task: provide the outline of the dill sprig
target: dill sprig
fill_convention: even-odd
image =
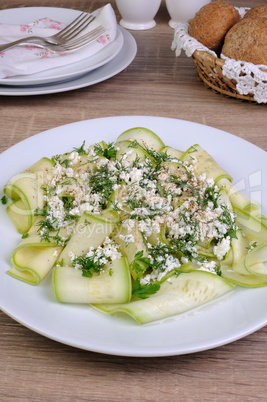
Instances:
[[[161,164],[163,162],[170,161],[174,161],[172,160],[176,159],[170,156],[165,152],[160,152],[153,150],[149,148],[145,145],[140,144],[137,140],[135,140],[131,142],[129,146],[131,148],[140,148],[144,150],[146,154],[150,156],[157,164]]]
[[[222,214],[218,217],[218,221],[222,223],[223,224],[227,225],[228,229],[226,235],[225,234],[226,238],[228,235],[231,239],[233,238],[237,239],[236,231],[237,229],[234,219],[231,214],[229,210],[223,205],[221,205],[221,206],[223,210]]]
[[[110,180],[111,176],[114,176],[114,174],[110,172],[107,165],[104,165],[94,172],[92,174],[89,179],[89,183],[91,187],[91,193],[94,194],[101,194],[101,199],[102,197],[101,204],[100,202],[102,208],[105,209],[108,202],[113,191],[113,188],[114,184],[118,184],[118,176],[116,182]]]
[[[85,145],[85,139],[82,144],[79,148],[75,148],[74,146],[73,150],[76,151],[79,155],[83,155],[86,154]]]
[[[44,241],[50,243],[54,243],[58,245],[64,246],[68,240],[69,239],[64,238],[59,235],[59,229],[55,229],[52,225],[48,220],[42,220],[36,223],[38,227],[37,233],[41,236],[41,241]]]
[[[72,262],[73,266],[78,266],[82,271],[82,276],[91,278],[92,277],[94,273],[100,273],[104,265],[104,263],[98,258],[96,258],[96,253],[94,253],[94,254],[90,256],[86,255],[75,257]]]
[[[61,165],[66,168],[68,168],[70,166],[70,162],[71,162],[67,154],[67,156],[66,158],[66,154],[60,155],[56,154],[58,155],[56,155],[52,157],[52,161],[55,163],[57,163]],[[63,159],[64,158],[66,159]]]

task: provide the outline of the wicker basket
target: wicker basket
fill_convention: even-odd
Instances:
[[[206,52],[197,50],[193,53],[192,58],[195,63],[197,70],[198,75],[203,82],[206,87],[211,88],[214,92],[219,93],[227,97],[233,97],[240,100],[244,100],[256,103],[253,95],[240,95],[236,89],[236,80],[231,80],[224,76],[222,72],[222,68],[224,64],[224,60],[213,56]]]
[[[263,105],[267,105],[267,97],[265,96],[267,92],[267,69],[263,66],[255,66],[251,63],[237,61],[233,66],[230,59],[225,60],[216,56],[216,53],[208,49],[194,38],[189,35],[188,30],[188,23],[177,23],[175,27],[175,31],[171,49],[175,51],[177,57],[180,56],[182,50],[184,50],[187,56],[192,58],[196,66],[198,75],[203,82],[205,86],[217,93],[243,101],[247,101]],[[242,19],[249,8],[237,8]]]

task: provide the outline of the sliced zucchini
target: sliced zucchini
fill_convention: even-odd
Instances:
[[[233,258],[233,252],[232,247],[231,247],[225,256],[224,256],[222,264],[227,266],[231,268],[232,270]]]
[[[196,174],[199,175],[205,173],[207,178],[213,178],[216,184],[221,178],[226,178],[232,182],[232,177],[215,161],[213,157],[209,154],[199,145],[195,144],[186,151],[182,157],[182,160],[191,162],[193,157],[197,159],[196,168]]]
[[[127,140],[123,141],[115,142],[114,147],[119,149],[116,154],[116,159],[121,160],[123,157],[123,159],[129,161],[127,162],[133,163],[137,158],[140,162],[145,160],[147,158],[151,159],[150,158],[149,154],[143,149],[141,147],[135,146],[137,147],[132,147],[130,146],[132,142]]]
[[[136,141],[152,150],[154,150],[158,152],[164,147],[164,144],[160,137],[152,131],[146,128],[142,127],[136,127],[125,131],[121,134],[117,138],[116,142],[121,141],[132,141],[136,140]]]
[[[73,255],[78,256],[85,254],[89,251],[90,247],[96,248],[104,242],[105,238],[109,236],[113,230],[115,226],[115,222],[113,220],[112,222],[106,219],[100,215],[95,215],[84,212],[81,217],[78,221],[76,225],[72,236],[64,249],[61,254],[59,258],[63,266],[71,266],[71,259]]]
[[[261,209],[262,209],[260,204],[259,204],[255,201],[252,202],[252,203],[245,208],[244,208],[246,212],[255,217],[259,218],[262,214]]]
[[[31,166],[30,168],[25,170],[25,172],[29,171],[33,173],[39,172],[38,173],[43,172],[41,173],[47,172],[45,173],[50,174],[51,170],[54,166],[54,162],[50,159],[46,157],[43,157],[32,165]]]
[[[227,193],[224,189],[220,189],[219,196],[217,202],[218,200],[218,205],[225,205],[229,210],[233,210],[233,207],[229,197]]]
[[[33,165],[27,170],[13,177],[4,188],[4,194],[8,197],[12,199],[12,201],[21,201],[19,202],[15,202],[7,211],[14,224],[20,233],[26,233],[31,227],[35,219],[34,212],[37,208],[43,208],[44,203],[43,198],[44,192],[42,188],[48,183],[53,166],[53,164],[51,160],[47,158],[43,158]]]
[[[245,210],[251,206],[252,202],[250,198],[249,198],[244,194],[238,191],[230,182],[227,178],[221,178],[217,183],[218,187],[219,187],[224,190],[225,190],[228,195],[232,205],[234,207]]]
[[[7,213],[19,233],[23,233],[22,234],[27,232],[31,226],[32,222],[32,215],[28,214],[25,205],[21,199],[19,199],[14,201],[7,206]]]
[[[159,233],[153,233],[149,236],[147,240],[148,242],[149,243],[153,245],[157,245],[158,243],[159,242],[167,244],[169,244],[166,239],[166,231],[165,226],[162,226]]]
[[[232,269],[232,267],[226,265],[222,265],[224,266],[221,266],[221,274],[223,278],[232,283],[242,287],[257,287],[266,286],[267,284],[267,279],[254,275],[244,275],[237,272]]]
[[[167,155],[180,160],[184,154],[184,151],[181,151],[177,149],[168,146],[164,146],[160,151],[160,153],[166,153]]]
[[[38,284],[48,273],[52,268],[57,260],[60,253],[63,247],[52,242],[42,241],[40,237],[37,233],[36,227],[33,227],[29,233],[29,236],[23,239],[17,248],[12,252],[11,259],[12,268],[6,272],[16,278],[31,284]]]
[[[166,162],[162,164],[167,171],[169,175],[176,176],[176,177],[180,177],[184,174],[186,174],[186,172],[185,168],[182,163],[183,162]]]
[[[65,303],[82,303],[87,304],[96,303],[106,303],[110,304],[115,303],[125,303],[129,302],[131,295],[131,278],[128,265],[126,258],[123,257],[115,260],[103,267],[103,271],[99,274],[95,274],[90,278],[82,276],[82,271],[71,267],[64,267],[56,266],[53,272],[53,276],[52,281],[54,293],[58,301]]]
[[[263,215],[259,216],[257,216],[257,217],[266,228],[267,228],[267,218]]]
[[[259,244],[267,240],[267,227],[259,220],[248,213],[236,207],[235,206],[234,211],[237,215],[236,220],[236,222],[238,226],[246,236],[249,242],[258,242]]]
[[[136,220],[134,226],[131,231],[130,231],[121,225],[117,227],[112,235],[113,240],[120,246],[119,251],[127,258],[130,268],[131,274],[134,279],[141,276],[146,267],[142,262],[138,262],[139,267],[137,271],[135,268],[134,261],[135,257],[138,252],[143,252],[142,257],[147,257],[148,253],[146,245],[143,238],[142,234],[138,228],[138,224]],[[120,236],[126,236],[131,234],[134,238],[134,242],[130,242],[128,243],[123,240]]]
[[[207,247],[207,248],[199,246],[200,245],[197,245],[195,246],[199,255],[206,258],[210,258],[212,259],[216,258],[213,251],[213,247]]]
[[[243,235],[240,229],[236,231],[236,237],[238,238],[233,238],[231,239],[232,251],[233,255],[232,253],[233,260],[232,258],[232,264],[233,266],[237,264],[246,254],[247,256],[249,244],[247,240]]]
[[[233,266],[233,270],[241,274],[248,275],[255,275],[263,278],[267,280],[267,240],[265,243],[259,245],[259,246],[255,247],[251,250]]]
[[[98,215],[94,215],[102,220],[113,224],[117,224],[119,221],[119,216],[117,212],[110,208],[108,208],[104,210]]]
[[[24,222],[24,227],[20,227],[20,232],[25,233],[29,230],[33,223],[34,219],[34,211],[38,208],[43,208],[44,203],[43,198],[44,193],[41,187],[41,183],[39,183],[35,173],[30,172],[26,173],[22,173],[13,178],[5,187],[4,192],[7,196],[11,195],[15,201],[20,200],[22,203],[16,203],[11,207],[12,211],[12,215],[10,215],[14,224],[19,222],[21,215]],[[16,195],[14,198],[14,194]]]
[[[203,271],[193,271],[189,273],[181,273],[178,277],[172,276],[169,281],[163,282],[158,292],[152,295],[148,299],[133,301],[127,304],[112,305],[101,305],[95,306],[100,310],[111,314],[120,313],[126,313],[133,317],[138,323],[143,324],[162,319],[182,313],[192,309],[210,301],[232,290],[234,286],[229,283],[224,279],[216,275]]]

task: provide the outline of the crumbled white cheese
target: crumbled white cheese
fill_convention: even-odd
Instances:
[[[81,158],[79,155],[79,153],[75,151],[71,152],[69,156],[70,164],[73,165],[77,164]]]
[[[230,248],[230,238],[228,235],[227,237],[222,239],[217,245],[213,247],[213,251],[216,256],[219,259],[217,260],[222,260],[225,255],[226,255]]]
[[[135,241],[135,239],[133,235],[132,234],[124,235],[120,234],[119,237],[122,240],[126,243],[127,246],[130,243],[134,243]]]
[[[216,263],[215,261],[204,261],[206,262],[202,263],[199,269],[200,270],[206,271],[214,274],[217,274],[216,269],[215,271]]]

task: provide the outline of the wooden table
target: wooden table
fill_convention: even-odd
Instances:
[[[133,358],[110,356],[79,350],[53,341],[31,331],[0,312],[0,400],[69,401],[80,400],[103,401],[245,401],[266,400],[267,382],[267,327],[235,343],[212,350],[190,355],[159,358]],[[174,32],[168,26],[169,18],[164,1],[156,18],[157,26],[150,31],[131,31],[138,44],[138,53],[131,65],[117,76],[94,86],[59,94],[23,97],[0,97],[0,152],[37,133],[60,125],[98,117],[122,115],[145,115],[171,117],[204,124],[224,130],[243,138],[267,151],[266,107],[223,97],[205,88],[198,78],[192,60],[185,57],[176,58],[170,48]],[[1,0],[0,9],[28,6],[53,6],[85,10],[98,8],[107,2],[100,0]],[[247,0],[230,1],[237,6],[250,6],[251,2]],[[119,20],[119,16],[114,0],[112,4]],[[254,6],[265,2],[258,0],[253,0]]]

